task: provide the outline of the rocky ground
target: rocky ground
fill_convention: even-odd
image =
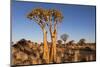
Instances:
[[[12,50],[11,54],[12,58],[12,65],[23,65],[38,64],[45,64],[45,62],[42,57],[43,57],[43,43],[40,44],[32,42],[33,41],[23,39],[14,44],[12,44],[11,50]],[[57,44],[57,63],[71,62],[84,61],[91,61],[95,60],[95,49],[94,49],[88,47],[84,48],[80,47],[83,49],[79,49],[79,47],[77,52],[77,49],[75,49],[76,46],[73,47],[73,45],[68,45],[68,42],[66,45],[68,46],[66,46],[63,44]],[[52,44],[48,43],[49,47],[50,50],[50,45]],[[85,51],[85,52],[83,51],[84,49]],[[95,46],[93,47],[95,48]],[[84,54],[84,58],[83,56]]]

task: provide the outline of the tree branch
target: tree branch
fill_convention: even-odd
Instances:
[[[51,36],[52,34],[52,20],[50,16],[49,23],[49,29]]]
[[[54,32],[56,32],[57,26],[57,21],[54,21]]]
[[[38,20],[34,18],[33,17],[33,21],[34,21],[41,27],[42,31],[44,27],[39,23],[39,20]]]

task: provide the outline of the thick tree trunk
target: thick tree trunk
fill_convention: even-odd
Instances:
[[[50,58],[50,62],[55,62],[56,64],[56,38],[57,40],[56,35],[56,31],[52,33],[51,36],[52,43],[51,47]]]
[[[43,48],[44,52],[43,54],[43,58],[45,61],[45,63],[49,63],[49,51],[47,41],[47,31],[45,30],[43,30],[43,34],[44,38],[43,37],[44,44]]]
[[[51,39],[52,41],[50,54],[50,61],[51,63],[54,62],[54,36],[52,32],[51,35]]]
[[[57,35],[55,31],[54,38],[54,45],[53,43],[54,47],[54,61],[56,64],[56,45]]]
[[[50,60],[51,64],[53,61],[53,57],[54,53],[53,48],[53,44],[54,38],[53,40],[54,35],[53,37],[51,33],[51,40],[52,42],[50,52]]]

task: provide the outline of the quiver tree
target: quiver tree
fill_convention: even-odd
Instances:
[[[36,8],[35,10],[34,8],[32,12],[28,14],[28,18],[29,18],[35,21],[41,28],[43,32],[44,38],[43,37],[44,41],[44,49],[43,58],[48,60],[46,61],[49,62],[49,54],[47,42],[47,36],[46,25],[49,29],[52,43],[50,53],[50,62],[56,62],[56,47],[57,33],[57,27],[58,23],[60,23],[62,21],[63,17],[60,11],[54,9],[50,9],[46,10],[47,9]]]
[[[65,46],[66,44],[66,42],[69,36],[67,34],[63,34],[62,33],[61,38],[64,42]]]
[[[86,39],[83,38],[79,40],[78,44],[82,46],[84,44],[85,44]]]
[[[57,40],[58,44],[62,45],[60,44],[62,44],[62,40],[58,40],[58,42]]]
[[[62,45],[62,40],[57,40],[58,46],[59,47],[63,46]]]
[[[28,18],[36,22],[40,27],[43,33],[43,43],[44,41],[43,50],[44,50],[43,54],[43,58],[45,61],[45,63],[49,63],[49,52],[47,42],[47,35],[46,24],[48,19],[47,18],[47,14],[46,16],[47,10],[40,8],[36,8],[32,10],[27,16],[27,18]]]
[[[55,62],[56,64],[56,48],[57,34],[57,26],[60,22],[61,24],[61,22],[63,18],[63,17],[60,11],[53,9],[51,9],[47,11],[48,22],[47,25],[49,29],[52,43],[50,53],[50,62]]]
[[[73,45],[74,41],[75,40],[72,40],[68,42],[69,45]]]

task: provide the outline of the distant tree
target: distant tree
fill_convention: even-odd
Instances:
[[[36,43],[35,41],[35,45],[38,45],[37,41]]]
[[[72,40],[67,43],[70,45],[72,45],[74,42],[74,40]]]
[[[56,41],[59,43],[57,44],[62,44],[62,41],[60,40]]]
[[[63,34],[62,33],[61,38],[64,42],[65,45],[66,43],[66,42],[69,36],[67,34]]]
[[[79,40],[78,44],[81,45],[85,44],[86,39],[83,38]]]

